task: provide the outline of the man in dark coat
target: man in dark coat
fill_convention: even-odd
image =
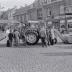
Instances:
[[[10,43],[9,42],[10,46],[12,46],[13,36],[13,34],[11,30],[10,33],[8,35],[8,39]]]

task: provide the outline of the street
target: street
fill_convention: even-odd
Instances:
[[[44,47],[44,49],[41,45],[29,46],[25,46],[13,47],[7,48],[5,44],[5,40],[3,41],[1,41],[0,44],[0,72],[72,72],[72,44],[57,44],[53,46]]]
[[[0,72],[72,72],[72,0],[0,0]],[[46,44],[44,43],[48,44],[52,44],[47,46],[42,47],[42,44]],[[13,47],[10,47],[11,46]]]

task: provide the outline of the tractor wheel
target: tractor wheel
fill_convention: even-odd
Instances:
[[[37,43],[39,39],[36,33],[32,32],[30,32],[26,34],[26,41],[28,45],[33,45],[37,44]]]

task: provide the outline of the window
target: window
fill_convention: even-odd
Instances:
[[[42,8],[39,8],[37,11],[37,19],[43,20],[42,19]]]
[[[64,5],[61,5],[60,8],[60,14],[64,14]]]
[[[19,20],[19,16],[17,14],[16,18],[17,16],[17,20]]]
[[[72,28],[72,24],[68,24],[68,28]]]
[[[47,3],[47,0],[44,0],[44,3]]]
[[[49,0],[41,0],[41,1],[43,5],[48,3],[46,2]]]
[[[69,13],[69,8],[67,7],[65,7],[65,13]]]
[[[56,0],[51,0],[51,2],[58,1]]]
[[[21,14],[20,18],[20,22],[23,23],[23,19]]]
[[[51,13],[50,9],[47,9],[47,17],[50,17],[51,15]]]

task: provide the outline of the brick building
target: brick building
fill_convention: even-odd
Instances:
[[[9,27],[14,24],[18,24],[19,22],[15,20],[14,21],[13,14],[15,13],[16,9],[15,7],[11,9],[9,9],[6,11],[2,11],[2,13],[0,15],[0,29],[6,29],[4,28]]]
[[[27,19],[32,20],[34,19],[35,20],[41,20],[47,18],[49,18],[53,16],[57,16],[61,13],[59,12],[63,10],[60,8],[64,7],[63,4],[64,6],[64,1],[62,0],[34,0],[36,1],[32,4],[28,6],[24,7],[21,8],[17,10],[18,11],[14,14],[14,18],[18,20],[22,20],[22,16],[23,17]],[[61,9],[61,10],[60,11],[60,9]],[[27,17],[28,17],[29,18],[27,18]],[[23,18],[23,20],[24,20],[24,19]]]
[[[63,30],[64,29],[68,26],[64,24],[66,24],[65,21],[62,20],[68,19],[65,17],[69,17],[68,18],[72,15],[67,16],[69,15],[65,16],[65,13],[71,13],[72,11],[72,0],[35,0],[34,3],[28,6],[20,8],[21,9],[18,9],[14,15],[14,19],[15,19],[22,23],[25,23],[26,20],[39,20],[52,19],[59,19],[60,20],[60,24],[56,25],[56,26],[60,27],[61,30],[61,26]]]

